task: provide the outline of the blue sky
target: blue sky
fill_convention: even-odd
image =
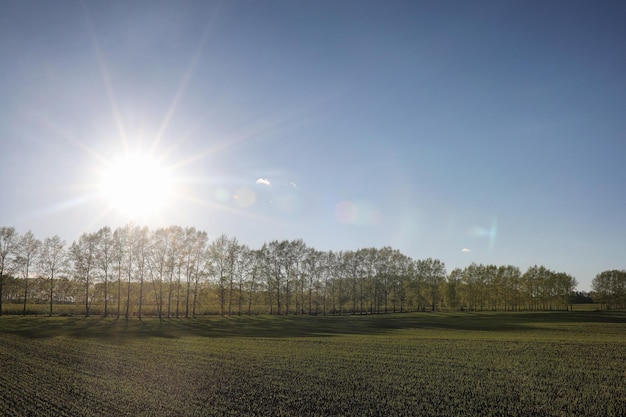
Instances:
[[[312,1],[162,2],[0,2],[0,172],[1,186],[0,223],[42,237],[58,234],[69,242],[104,225],[122,226],[131,220],[154,227],[176,224],[205,230],[214,237],[224,232],[255,248],[269,240],[299,238],[322,251],[389,245],[416,259],[435,257],[445,262],[448,270],[475,262],[517,265],[523,270],[536,263],[575,276],[581,289],[589,289],[592,277],[605,269],[626,268],[626,24],[626,7],[622,2],[554,1]],[[109,162],[129,152],[145,155],[167,168],[174,190],[165,206],[148,216],[130,215],[110,207],[100,192],[100,180]]]

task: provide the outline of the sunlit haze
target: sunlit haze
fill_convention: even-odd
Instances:
[[[324,251],[390,246],[415,259],[439,258],[449,270],[476,262],[527,268],[535,264],[571,274],[586,291],[597,272],[626,268],[626,76],[626,3],[606,1],[345,1],[31,2],[0,1],[0,171],[1,185],[0,224],[43,238],[57,234],[70,242],[105,225],[194,226],[214,237],[224,233],[254,248],[269,240],[302,238],[306,244]]]

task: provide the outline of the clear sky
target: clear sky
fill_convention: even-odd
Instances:
[[[602,270],[626,267],[626,3],[606,1],[232,1],[102,2],[101,1],[0,1],[0,224],[43,238],[57,234],[69,242],[104,225],[118,227],[132,221],[154,227],[176,224],[206,230],[212,238],[224,232],[255,248],[270,240],[299,238],[321,250],[345,250],[389,245],[416,259],[440,258],[449,270],[475,262],[526,267],[536,264],[574,275],[584,291]],[[128,155],[160,181],[156,186],[123,164]],[[112,202],[118,198],[133,201],[134,208]]]

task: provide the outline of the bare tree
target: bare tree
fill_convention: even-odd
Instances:
[[[150,232],[148,227],[136,228],[135,237],[133,243],[135,247],[134,251],[136,254],[136,264],[137,274],[139,281],[138,308],[138,316],[140,320],[142,318],[143,308],[144,279],[148,264],[150,253],[150,248],[149,244],[150,238]]]
[[[335,286],[335,278],[334,280],[337,260],[337,254],[331,250],[327,252],[323,252],[322,259],[323,282],[322,289],[322,311],[325,316],[328,312],[328,304],[329,292],[330,294],[331,303],[333,314],[335,310],[334,292]]]
[[[64,268],[65,264],[65,242],[57,235],[51,237],[45,238],[42,245],[39,260],[39,270],[41,274],[49,280],[49,316],[52,316],[53,312],[54,281],[56,273]]]
[[[392,258],[394,250],[390,247],[386,246],[377,251],[377,262],[376,266],[378,281],[380,285],[380,292],[384,308],[384,313],[388,313],[388,308],[390,289],[390,285],[392,281]],[[380,302],[378,311],[380,313]]]
[[[281,296],[283,284],[284,283],[282,270],[285,263],[282,260],[284,249],[288,242],[284,241],[280,242],[275,240],[266,245],[264,245],[266,258],[268,265],[268,276],[267,274],[268,289],[271,293],[272,287],[276,292],[276,303],[277,307],[276,311],[278,315],[282,314],[281,303]],[[270,293],[270,314],[272,311],[272,297]],[[285,292],[288,292],[288,288],[285,288]]]
[[[202,261],[207,246],[208,238],[206,232],[198,231],[194,228],[188,228],[186,231],[186,273],[186,300],[185,317],[189,319],[190,307],[190,303],[192,316],[195,316],[195,306],[201,265],[205,265]]]
[[[274,314],[325,314],[392,312],[418,308],[436,310],[443,307],[498,310],[541,309],[568,309],[571,295],[577,281],[568,274],[552,271],[542,266],[532,266],[522,276],[518,267],[472,264],[464,269],[455,269],[447,278],[444,263],[432,258],[415,261],[391,247],[359,249],[355,251],[321,252],[306,246],[302,240],[273,240],[256,251],[223,234],[209,244],[206,232],[174,226],[154,231],[130,224],[113,232],[106,226],[94,233],[85,233],[66,250],[65,245],[57,235],[40,243],[30,231],[21,237],[10,227],[0,227],[0,314],[3,300],[22,304],[21,313],[26,315],[29,302],[49,302],[52,316],[54,302],[84,303],[85,315],[95,310],[94,304],[104,300],[103,317],[112,314],[110,303],[117,297],[117,317],[121,314],[123,293],[122,278],[126,277],[126,318],[130,317],[133,307],[138,305],[138,317],[148,314],[147,303],[154,299],[157,316],[163,318],[167,302],[167,315],[196,317],[196,309],[216,298],[221,315],[243,314],[264,311]],[[622,281],[623,271],[606,271],[596,278],[594,286],[598,299],[611,306],[622,306],[626,297]],[[65,265],[66,258],[70,276],[59,276]],[[36,264],[38,280],[32,279]],[[117,275],[117,295],[113,284]]]
[[[110,276],[114,260],[114,237],[110,227],[106,226],[97,231],[98,238],[97,257],[97,264],[101,271],[104,279],[104,307],[103,316],[107,317],[108,313],[109,289],[109,276]]]
[[[117,228],[113,234],[113,255],[114,269],[117,273],[117,310],[116,317],[119,318],[121,314],[122,275],[124,267],[124,263],[126,252],[127,233],[128,229],[126,228]]]
[[[138,260],[144,256],[140,252],[144,242],[143,234],[148,232],[137,226],[130,224],[125,226],[124,231],[126,247],[125,256],[125,272],[127,275],[127,291],[125,315],[126,320],[129,319],[131,312],[131,295],[132,281],[134,274],[134,270],[137,266]],[[139,261],[141,269],[146,265]],[[140,273],[144,273],[142,269]]]
[[[91,280],[96,260],[97,234],[93,233],[85,233],[80,236],[78,241],[73,242],[70,248],[70,255],[73,265],[73,272],[77,280],[83,283],[85,292],[85,316],[89,316],[90,310],[90,288],[92,284]]]
[[[172,301],[174,290],[174,276],[176,269],[180,270],[179,254],[182,243],[184,232],[180,226],[172,226],[167,229],[167,231],[169,238],[169,247],[167,253],[167,264],[168,286],[167,317],[169,318],[172,313]],[[178,296],[177,299],[177,304],[176,315],[178,310]]]
[[[150,265],[150,274],[152,279],[152,283],[155,296],[155,301],[157,310],[157,314],[160,320],[163,315],[163,306],[164,302],[163,289],[163,285],[167,269],[167,255],[169,250],[170,240],[169,234],[167,229],[161,228],[154,231],[151,242],[152,250],[151,248],[152,255]]]
[[[313,291],[315,290],[318,295],[321,272],[321,257],[322,253],[312,248],[307,248],[305,257],[306,275],[308,279],[308,314],[312,315],[313,299]],[[319,297],[316,297],[315,302],[317,315],[319,312]]]
[[[185,317],[189,319],[190,307],[191,303],[191,311],[193,316],[195,309],[195,292],[197,288],[198,277],[197,277],[202,257],[206,247],[208,239],[206,232],[198,231],[194,228],[186,228],[184,232],[184,244],[181,258],[185,268],[186,287],[185,308]],[[194,289],[192,295],[192,283]]]
[[[212,274],[213,272],[216,283],[218,302],[220,306],[220,315],[225,315],[227,302],[226,298],[227,292],[227,286],[229,278],[229,239],[224,233],[210,243],[209,252]]]
[[[276,313],[280,315],[280,286],[281,282],[280,275],[280,263],[278,262],[277,249],[279,242],[275,240],[269,243],[264,243],[259,252],[259,264],[260,264],[269,307],[269,311],[270,315],[274,314],[275,296],[276,294]]]
[[[304,299],[305,285],[305,276],[304,269],[306,250],[307,249],[306,245],[302,239],[298,239],[290,241],[288,248],[288,254],[289,262],[291,265],[291,273],[295,286],[295,313],[304,314],[304,307],[305,303]]]
[[[235,266],[236,274],[235,274],[237,282],[237,315],[241,315],[243,309],[244,289],[244,285],[247,279],[250,272],[250,262],[251,264],[250,249],[245,245],[240,245],[239,248]]]
[[[41,243],[30,230],[20,237],[17,247],[17,252],[16,263],[24,281],[23,315],[26,315],[28,297],[28,285],[31,271],[31,267],[36,260]]]
[[[348,289],[349,293],[348,298],[351,302],[351,306],[352,314],[355,314],[357,309],[358,285],[358,281],[359,275],[358,270],[359,268],[357,254],[353,251],[346,251],[342,258],[342,268]]]
[[[261,273],[263,267],[262,260],[262,255],[260,250],[248,250],[247,258],[249,258],[248,271],[249,269],[248,280],[246,281],[248,302],[247,314],[250,315],[252,310],[253,295],[257,292],[258,280]]]
[[[193,275],[194,273],[193,282],[194,284],[192,306],[192,317],[196,317],[196,309],[198,301],[199,284],[201,279],[206,279],[206,277],[210,275],[209,262],[207,262],[208,258],[208,236],[206,232],[198,231],[196,237],[194,262]]]
[[[9,267],[14,256],[19,242],[19,236],[14,227],[0,227],[0,316],[3,314],[2,306],[4,282],[5,274],[9,271]]]
[[[235,283],[237,274],[240,272],[237,268],[238,266],[238,260],[241,254],[241,247],[238,242],[234,237],[228,240],[227,253],[227,260],[228,282],[229,286],[228,297],[228,316],[232,315],[232,310],[234,297]]]

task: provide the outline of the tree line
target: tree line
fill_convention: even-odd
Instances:
[[[599,274],[593,279],[592,288],[594,295],[594,301],[604,304],[607,308],[626,309],[626,270],[608,270]]]
[[[81,313],[123,317],[151,315],[160,317],[192,317],[203,314],[233,315],[238,314],[362,314],[449,309],[474,311],[489,310],[509,311],[567,309],[577,284],[573,276],[535,265],[522,272],[519,267],[474,264],[447,272],[443,261],[431,258],[415,260],[390,247],[337,251],[320,251],[305,244],[303,240],[274,240],[255,250],[224,234],[210,240],[206,232],[190,227],[173,226],[155,229],[130,224],[114,229],[106,226],[93,233],[84,233],[69,245],[57,235],[39,240],[30,231],[20,235],[13,227],[0,227],[0,315],[3,302],[21,305],[21,314],[27,314],[30,304],[45,304],[49,315],[58,314],[54,309],[63,304],[81,306]],[[603,301],[623,306],[626,298],[624,271],[600,273],[594,280],[594,285]],[[615,290],[617,282],[621,283],[620,291]]]

